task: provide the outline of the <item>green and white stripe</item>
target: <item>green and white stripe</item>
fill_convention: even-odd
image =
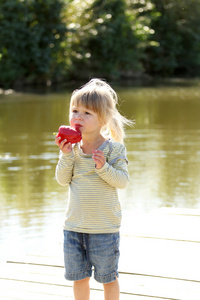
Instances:
[[[129,178],[127,166],[126,149],[122,144],[109,140],[105,141],[99,149],[103,151],[106,158],[106,164],[100,169],[96,169],[91,155],[87,155],[83,153],[78,144],[73,147],[73,151],[67,154],[61,153],[56,169],[56,178],[59,184],[64,186],[69,184],[69,196],[64,227],[65,230],[88,233],[111,233],[119,231],[121,220],[121,206],[118,197],[117,189],[125,188],[128,184]]]

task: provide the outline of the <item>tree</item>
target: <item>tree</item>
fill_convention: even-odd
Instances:
[[[88,71],[88,75],[93,76],[113,77],[116,78],[129,71],[141,70],[142,66],[139,62],[140,52],[137,48],[138,38],[134,33],[132,26],[133,21],[127,11],[128,7],[125,0],[112,0],[108,1],[102,0],[95,0],[88,6],[84,10],[81,17],[77,19],[78,23],[74,24],[72,36],[72,43],[71,47],[72,51],[72,67],[73,65],[72,74],[74,71],[74,76],[85,76],[87,69]]]
[[[59,71],[59,64],[57,60],[59,51],[62,51],[61,44],[66,27],[62,22],[61,16],[61,12],[63,8],[63,2],[60,0],[48,0],[44,1],[40,0],[26,0],[22,1],[18,0],[1,0],[0,11],[0,29],[1,33],[0,38],[0,65],[1,69],[0,76],[0,83],[5,86],[9,86],[20,82],[27,83],[44,83],[52,78],[57,76]]]
[[[151,26],[154,30],[155,34],[151,37],[156,43],[157,47],[148,46],[146,50],[147,58],[145,62],[145,67],[149,73],[153,74],[170,75],[195,75],[200,74],[200,17],[200,0],[152,0],[155,6],[155,10],[159,14],[158,18],[152,20]]]

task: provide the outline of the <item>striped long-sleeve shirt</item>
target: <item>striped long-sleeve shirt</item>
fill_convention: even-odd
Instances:
[[[59,184],[64,186],[69,184],[69,196],[67,209],[65,218],[64,229],[71,231],[87,233],[113,233],[119,231],[121,220],[121,206],[118,197],[117,189],[125,188],[129,180],[127,165],[126,150],[122,144],[111,140],[107,140],[98,148],[103,151],[106,159],[105,165],[100,169],[95,168],[95,163],[92,158],[92,155],[84,154],[78,144],[75,145],[70,153],[65,154],[61,152],[56,169],[56,178]]]

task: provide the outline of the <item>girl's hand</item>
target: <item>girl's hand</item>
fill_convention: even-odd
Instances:
[[[67,141],[66,139],[59,143],[59,141],[61,138],[59,137],[57,138],[55,138],[55,143],[60,149],[63,153],[68,153],[72,151],[72,144],[67,142]]]
[[[99,150],[94,150],[92,151],[93,155],[92,157],[94,161],[96,164],[96,168],[99,169],[103,167],[106,161],[105,158],[103,151]]]

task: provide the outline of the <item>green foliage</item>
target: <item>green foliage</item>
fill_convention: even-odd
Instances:
[[[109,78],[133,77],[140,76],[145,73],[162,76],[187,75],[200,75],[200,0],[83,0],[0,0],[0,85],[4,87],[10,87],[15,85],[56,83],[63,81],[67,78],[76,79],[98,76]]]
[[[61,21],[60,15],[63,7],[62,1],[50,0],[43,1],[41,0],[34,0],[36,1],[26,0],[22,1],[18,0],[1,0],[0,3],[0,65],[1,69],[0,76],[0,82],[5,86],[9,86],[14,83],[20,84],[20,82],[26,83],[45,82],[58,74],[59,66],[57,59],[58,55],[61,50],[61,46],[60,45],[66,29],[64,24]]]
[[[132,29],[132,24],[133,22],[127,12],[128,7],[125,0],[112,0],[108,1],[100,0],[94,0],[92,4],[83,9],[81,17],[76,20],[76,24],[74,24],[73,37],[71,46],[72,52],[72,57],[71,55],[74,76],[85,76],[86,72],[88,72],[90,76],[117,77],[128,71],[132,71],[141,69],[140,59],[140,53],[136,46],[139,40]]]
[[[155,33],[152,37],[155,42],[156,40],[157,47],[147,47],[147,58],[145,63],[145,67],[148,72],[152,74],[173,75],[200,75],[200,0],[152,0],[155,6],[156,11],[159,13],[160,17],[156,19],[152,19],[151,25],[155,32]]]

